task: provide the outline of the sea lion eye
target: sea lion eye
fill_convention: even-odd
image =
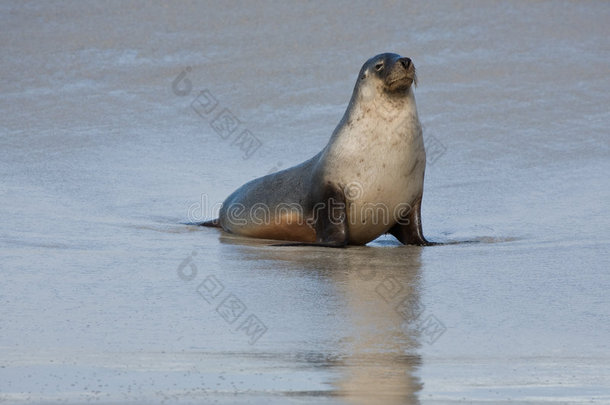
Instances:
[[[381,71],[382,70],[384,66],[383,62],[378,62],[375,66],[375,70],[377,71]]]

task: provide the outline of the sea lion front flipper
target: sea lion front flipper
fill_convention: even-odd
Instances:
[[[397,238],[402,243],[406,245],[412,245],[427,246],[434,245],[437,243],[430,242],[425,239],[422,229],[421,216],[421,198],[419,198],[411,209],[406,214],[405,218],[402,218],[400,223],[395,224],[388,232]]]
[[[344,193],[342,189],[331,183],[327,183],[324,187],[321,201],[315,204],[313,208],[313,218],[311,221],[316,233],[316,242],[311,243],[303,242],[274,244],[273,246],[316,246],[342,248],[346,246],[348,242],[348,233],[347,218],[346,201]]]
[[[331,183],[327,183],[324,188],[322,201],[314,206],[314,216],[316,235],[316,243],[336,247],[341,247],[347,245],[348,241],[347,211],[345,194],[341,188]]]

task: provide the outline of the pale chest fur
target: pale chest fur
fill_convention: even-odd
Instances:
[[[346,194],[350,239],[357,241],[373,238],[387,231],[394,223],[401,210],[410,206],[422,195],[425,164],[425,154],[420,124],[413,99],[407,106],[399,109],[372,103],[366,103],[375,107],[364,110],[356,108],[348,118],[332,143],[328,145],[325,158],[325,179],[344,188]]]

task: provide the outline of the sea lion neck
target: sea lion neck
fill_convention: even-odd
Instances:
[[[357,83],[352,94],[350,101],[342,118],[336,129],[342,128],[347,125],[352,127],[366,122],[372,120],[379,122],[386,122],[390,123],[399,120],[403,120],[409,117],[417,118],[417,111],[413,88],[409,88],[401,94],[392,94],[384,91],[378,88],[368,88]]]

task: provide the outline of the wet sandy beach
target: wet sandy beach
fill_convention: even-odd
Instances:
[[[1,37],[0,150],[0,404],[49,403],[392,404],[535,404],[610,403],[610,218],[609,143],[610,111],[610,4],[605,2],[480,2],[370,3],[366,2],[282,4],[49,3],[7,2],[0,6]],[[420,81],[415,93],[428,154],[422,215],[425,236],[445,246],[405,247],[386,235],[365,246],[340,249],[270,246],[270,241],[246,239],[182,223],[212,217],[225,197],[244,182],[306,160],[322,149],[346,108],[359,68],[370,56],[388,51],[412,57]],[[248,131],[254,141],[246,145],[214,130],[213,120],[221,112],[238,120],[237,132]],[[201,109],[202,96],[216,100],[215,109]]]

